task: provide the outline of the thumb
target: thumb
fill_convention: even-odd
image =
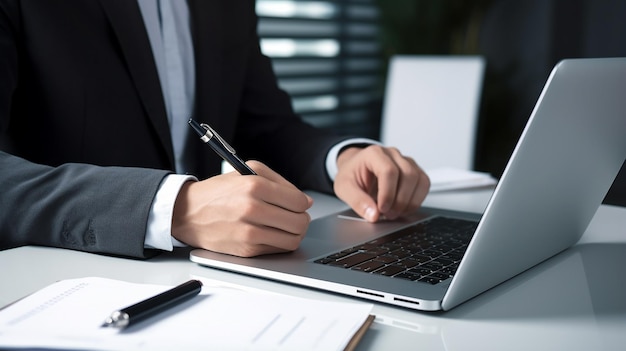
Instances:
[[[360,216],[369,222],[375,222],[379,220],[381,214],[374,199],[365,191],[355,183],[349,183],[339,184],[335,183],[335,192],[338,197],[348,205]]]

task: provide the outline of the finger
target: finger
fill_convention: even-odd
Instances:
[[[376,222],[380,216],[376,202],[371,194],[376,194],[376,179],[369,173],[365,173],[360,180],[350,177],[339,177],[335,180],[334,187],[335,192],[340,199],[341,199],[349,206],[360,216],[370,222]]]
[[[233,254],[237,256],[244,257],[253,257],[262,255],[282,253],[294,251],[295,250],[291,250],[262,244],[256,245],[246,245],[242,246],[236,250]]]
[[[249,210],[243,212],[243,218],[249,223],[261,227],[273,228],[288,234],[295,235],[303,235],[306,231],[311,220],[310,215],[306,212],[296,212],[290,211],[278,206],[266,202],[260,203],[250,205]]]
[[[378,205],[378,210],[382,213],[387,213],[392,207],[396,200],[400,177],[400,169],[394,160],[401,156],[398,150],[394,148],[389,148],[377,147],[371,149],[374,153],[367,165],[369,171],[373,173],[377,180],[377,190],[376,201]]]
[[[248,221],[233,223],[230,221],[220,221],[212,224],[211,228],[202,229],[200,235],[193,235],[191,231],[182,231],[184,241],[192,246],[243,257],[250,257],[268,253],[273,253],[291,251],[297,249],[304,236],[304,233],[298,235],[290,233],[274,228],[247,222]]]
[[[431,183],[430,179],[426,173],[420,168],[420,181],[419,179],[418,187],[415,192],[412,206],[416,209],[420,207],[425,199],[429,192]]]
[[[261,177],[274,183],[262,186],[258,195],[262,198],[270,203],[284,208],[291,211],[298,212],[303,212],[309,209],[313,203],[313,199],[283,177],[262,163],[257,161],[248,161],[249,166],[255,170]]]
[[[422,176],[422,172],[418,165],[412,158],[404,156],[395,150],[389,150],[389,154],[398,168],[399,174],[397,179],[396,194],[387,196],[394,199],[388,211],[382,213],[389,219],[393,219],[412,212],[418,208],[421,203],[421,193],[420,182],[423,181]],[[385,194],[380,194],[380,196],[385,196]]]
[[[294,251],[299,247],[304,235],[295,235],[273,228],[250,225],[235,234],[235,238],[240,244],[236,249],[236,255],[244,257],[249,257],[263,254],[285,252]]]
[[[354,187],[352,190],[348,191],[346,197],[345,195],[346,202],[358,215],[370,222],[375,222],[379,220],[381,214],[379,210],[375,201],[368,194],[357,187]]]
[[[281,208],[285,210],[297,213],[302,213],[308,210],[312,206],[313,200],[307,195],[301,191],[295,188],[272,182],[268,180],[262,180],[268,183],[251,190],[256,198],[261,199],[267,203]]]
[[[279,184],[297,189],[298,188],[279,174],[261,162],[253,160],[245,162],[250,167],[259,175],[263,177]]]

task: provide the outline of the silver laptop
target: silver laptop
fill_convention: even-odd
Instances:
[[[587,227],[626,158],[626,97],[626,58],[574,59],[560,62],[551,73],[498,185],[483,215],[425,208],[406,219],[373,224],[344,218],[354,214],[348,211],[327,216],[313,221],[299,249],[291,253],[248,258],[242,258],[201,250],[192,250],[189,259],[201,265],[329,291],[418,310],[432,311],[448,310],[551,257],[576,243]]]

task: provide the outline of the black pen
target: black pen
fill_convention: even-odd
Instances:
[[[191,280],[169,290],[140,302],[122,309],[114,312],[106,319],[102,327],[107,327],[124,328],[131,324],[133,324],[158,313],[200,293],[203,284],[197,280]]]
[[[208,144],[218,155],[226,161],[236,170],[243,175],[256,175],[256,173],[242,160],[237,156],[235,150],[224,140],[211,127],[204,123],[200,124],[193,119],[189,119],[189,123],[190,125],[200,137],[201,141]]]

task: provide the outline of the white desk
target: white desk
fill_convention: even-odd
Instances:
[[[603,350],[623,350],[626,344],[626,246],[626,208],[602,206],[578,245],[446,313],[421,313],[376,303],[373,311],[378,317],[359,346],[360,350]],[[188,250],[184,249],[164,254],[147,261],[110,257],[66,250],[37,247],[24,247],[0,252],[0,307],[60,279],[90,276],[100,276],[139,282],[174,285],[192,277],[199,277],[250,288],[320,299],[352,301],[356,299],[205,268],[188,261]],[[489,189],[430,195],[426,202],[427,206],[482,212],[491,193]],[[311,213],[315,217],[346,207],[332,198],[313,193],[316,203]]]

